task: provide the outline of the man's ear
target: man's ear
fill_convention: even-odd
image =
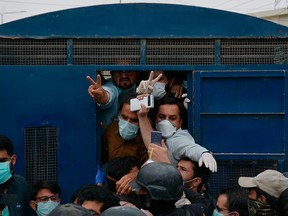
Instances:
[[[264,195],[260,195],[258,198],[258,200],[259,200],[266,203],[267,201],[266,197]]]
[[[13,166],[16,164],[17,157],[16,154],[13,154],[11,158],[11,162]]]
[[[233,211],[231,215],[236,216],[240,216],[240,215],[237,211]]]
[[[203,180],[199,177],[195,177],[193,183],[194,187],[195,185],[197,188],[202,181]]]
[[[31,200],[30,202],[30,206],[35,212],[37,210],[37,206],[34,202],[34,201]]]

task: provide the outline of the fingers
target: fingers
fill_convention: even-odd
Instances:
[[[185,92],[184,95],[183,93],[181,97],[184,98],[188,96],[187,92],[186,94]]]
[[[165,142],[163,138],[161,141],[161,145],[163,148],[167,148],[165,144]]]
[[[177,98],[181,98],[183,91],[183,87],[180,87],[178,91],[176,91],[175,96]]]
[[[149,77],[148,82],[152,82],[154,75],[154,71],[151,71]]]
[[[137,95],[137,99],[139,100],[143,100],[144,96],[145,97],[150,95],[146,93],[139,95]]]
[[[96,83],[90,76],[86,76],[87,80],[89,81],[91,85],[95,85]]]
[[[141,108],[141,112],[144,113],[148,113],[149,112],[149,108],[147,108],[144,104],[140,104]]]
[[[101,77],[98,73],[97,78],[97,84],[100,85],[101,85]]]
[[[183,91],[183,87],[179,86],[178,88],[174,88],[176,89],[171,93],[174,93],[174,97],[179,98],[181,98]]]
[[[154,84],[160,80],[163,74],[162,73],[160,74],[152,81],[153,83]]]
[[[203,160],[201,156],[198,163],[198,164],[200,168],[203,164]]]
[[[116,183],[117,191],[118,194],[128,194],[128,192],[132,190],[129,184],[129,181],[124,181],[122,184],[118,185],[118,182]]]

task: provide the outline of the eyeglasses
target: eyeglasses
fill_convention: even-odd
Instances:
[[[117,73],[117,75],[121,75],[121,76],[125,73],[127,75],[131,75],[135,72],[133,71],[112,71],[113,73]]]
[[[35,199],[35,201],[44,202],[48,202],[50,200],[55,202],[59,202],[60,201],[60,197],[58,196],[54,196],[56,195],[52,196],[49,197],[47,196],[37,197]]]

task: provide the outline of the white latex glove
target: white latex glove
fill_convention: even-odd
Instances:
[[[204,163],[206,168],[210,168],[208,169],[213,172],[217,172],[217,163],[214,157],[208,152],[203,152],[199,160],[199,166],[201,167],[203,164]]]
[[[188,103],[190,103],[190,99],[186,96],[189,94],[185,93],[184,94],[183,93],[181,97],[184,98],[185,97],[184,101],[183,102],[184,107],[187,109],[188,109]]]
[[[142,80],[139,85],[136,89],[136,92],[139,94],[151,94],[153,90],[153,88],[155,84],[162,76],[162,74],[160,74],[154,79],[153,80],[154,72],[152,71],[151,70],[150,75],[148,80]]]

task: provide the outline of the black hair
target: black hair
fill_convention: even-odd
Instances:
[[[247,190],[238,186],[233,186],[235,187],[229,187],[225,188],[220,191],[220,195],[225,194],[227,197],[228,206],[229,212],[237,211],[238,212],[240,216],[249,216],[248,205],[248,195]]]
[[[201,192],[202,186],[208,183],[210,177],[211,171],[204,165],[203,164],[200,168],[198,162],[191,160],[191,158],[184,156],[179,159],[181,160],[190,161],[194,166],[193,173],[194,171],[194,175],[193,178],[197,177],[201,178],[201,182],[198,186],[197,188],[197,192]]]
[[[118,157],[114,158],[108,162],[106,167],[107,183],[107,187],[110,191],[115,192],[116,192],[116,181],[120,180],[123,176],[127,174],[131,171],[133,167],[137,166],[139,169],[139,164],[135,158],[131,156],[125,156],[123,157]]]
[[[83,201],[92,201],[103,202],[103,206],[99,209],[101,213],[107,209],[114,206],[119,206],[119,198],[117,197],[113,194],[106,188],[103,186],[99,186],[95,185],[94,187],[88,187],[80,192],[77,202],[78,205],[81,205],[85,202]]]
[[[163,105],[169,104],[170,105],[177,105],[179,109],[180,120],[181,119],[183,119],[184,115],[184,114],[186,111],[183,105],[177,98],[173,97],[166,97],[162,98],[162,99],[158,101],[157,105],[155,106],[154,115],[152,117],[153,122],[157,121],[156,120],[156,119],[160,106]]]
[[[135,88],[131,88],[131,89],[124,90],[119,94],[119,98],[120,110],[122,109],[124,103],[125,104],[130,104],[130,100],[137,97],[139,95],[136,93],[136,89]]]
[[[14,153],[14,147],[12,141],[7,137],[3,135],[0,135],[0,151],[6,150],[8,155],[11,157]]]
[[[93,188],[91,187],[95,187],[95,185],[93,184],[86,184],[88,185],[84,185],[80,187],[72,194],[71,199],[72,203],[76,203],[75,202],[78,198],[82,191],[85,190],[90,187]]]
[[[30,200],[35,200],[36,196],[37,198],[37,193],[42,189],[47,189],[51,191],[51,193],[55,194],[59,194],[59,196],[61,195],[61,191],[60,186],[56,183],[58,182],[46,180],[39,180],[41,181],[37,181],[34,185],[33,184],[30,190]]]

